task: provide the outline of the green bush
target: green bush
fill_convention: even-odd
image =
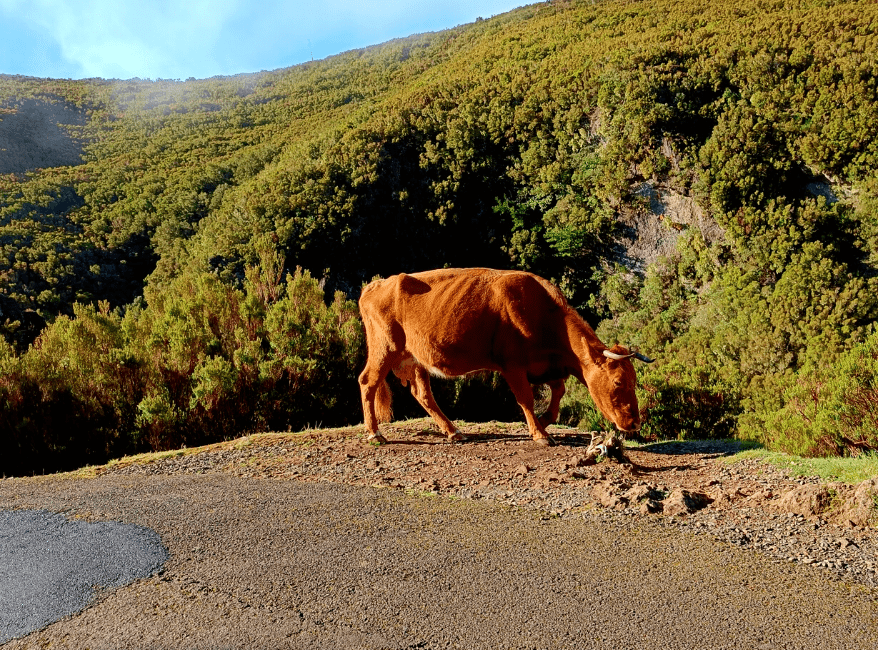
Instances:
[[[789,380],[783,394],[783,407],[758,413],[742,421],[742,434],[758,440],[770,448],[804,456],[857,455],[864,451],[878,449],[878,332],[874,332],[862,343],[850,349],[834,363],[799,374]]]
[[[563,425],[576,427],[588,431],[604,431],[612,428],[612,423],[604,417],[594,404],[588,392],[587,388],[574,379],[570,379],[566,384],[566,392],[561,402],[558,423]]]
[[[650,371],[642,366],[638,368],[637,394],[641,417],[641,428],[638,437],[649,440],[679,440],[727,438],[734,436],[738,405],[729,398],[729,393],[716,386],[712,386],[707,376],[696,368],[685,368],[677,364],[668,364],[658,371]],[[559,423],[587,430],[611,430],[613,426],[594,405],[586,387],[571,379],[567,384],[567,391],[561,403]]]
[[[0,461],[0,472],[16,474],[72,468],[134,451],[162,450],[206,443],[259,430],[300,428],[310,423],[345,424],[361,420],[357,374],[363,363],[363,332],[355,304],[340,293],[327,305],[318,282],[300,270],[283,278],[281,258],[267,253],[260,267],[250,267],[242,290],[225,285],[210,274],[184,274],[163,290],[148,291],[146,307],[130,307],[123,317],[104,303],[98,309],[75,304],[73,317],[59,317],[24,355],[16,355],[10,344],[0,344],[0,422],[5,450]]]
[[[729,392],[713,385],[703,371],[690,370],[667,373],[664,377],[648,377],[643,380],[639,392],[639,403],[642,416],[641,437],[652,440],[673,440],[722,439],[733,437],[736,429],[736,416],[739,406]]]

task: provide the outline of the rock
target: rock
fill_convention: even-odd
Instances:
[[[730,494],[726,491],[721,490],[717,490],[711,493],[711,497],[716,504],[721,506],[726,505],[731,503],[731,499]]]
[[[857,525],[870,526],[878,525],[878,477],[865,481],[858,485],[856,489],[852,500],[856,511],[859,516],[858,518]]]
[[[663,501],[663,512],[666,516],[687,515],[706,506],[711,500],[707,495],[696,492],[690,492],[681,488],[677,488]]]
[[[838,502],[833,504],[837,512],[830,513],[834,521],[848,527],[862,526],[869,527],[878,525],[878,477],[861,482],[855,489],[843,488],[836,490],[836,498]]]
[[[646,484],[640,484],[631,488],[624,496],[631,501],[638,501],[646,498],[650,494],[651,490]]]
[[[663,506],[662,502],[652,499],[646,499],[642,504],[640,508],[640,514],[644,515],[651,514],[661,513],[663,510]]]
[[[526,476],[531,469],[525,464],[521,464],[516,467],[513,476]]]
[[[833,495],[828,486],[816,484],[806,484],[784,493],[780,498],[776,507],[783,512],[788,512],[802,515],[808,518],[812,519],[825,512],[831,507],[833,500]]]
[[[622,486],[606,481],[595,486],[592,491],[592,495],[596,501],[605,507],[616,509],[623,509],[628,506],[629,500],[617,492],[618,489],[627,489],[627,486]]]
[[[635,502],[647,499],[656,501],[660,501],[662,496],[654,487],[646,484],[640,484],[634,486],[623,495],[631,502]]]
[[[565,462],[565,469],[572,469],[582,467],[586,464],[585,459],[577,455],[574,455]]]

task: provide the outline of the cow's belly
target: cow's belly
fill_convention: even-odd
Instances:
[[[543,384],[560,379],[565,380],[571,376],[572,370],[568,368],[560,367],[546,367],[545,364],[540,364],[535,367],[529,368],[527,374],[528,381],[532,384]]]
[[[405,363],[420,365],[433,375],[442,378],[458,377],[484,371],[493,371],[501,369],[497,364],[488,359],[486,355],[477,354],[472,351],[458,351],[446,349],[440,350],[423,346],[412,349],[406,348],[409,355]]]

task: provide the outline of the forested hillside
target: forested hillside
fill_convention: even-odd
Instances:
[[[743,0],[622,0],[542,3],[440,33],[419,35],[282,70],[203,80],[47,80],[0,75],[0,428],[10,453],[5,471],[95,460],[133,449],[191,444],[253,430],[360,420],[356,380],[364,346],[354,303],[362,284],[374,277],[444,266],[523,268],[554,280],[605,340],[636,345],[659,362],[640,371],[646,435],[678,437],[744,435],[781,449],[812,454],[854,453],[878,447],[878,87],[878,4],[866,2]],[[595,424],[583,391],[573,391],[563,410],[567,422]],[[445,389],[463,410],[467,392],[489,392],[492,387],[457,385]]]

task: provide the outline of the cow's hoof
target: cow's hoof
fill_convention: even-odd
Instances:
[[[537,445],[542,446],[549,447],[555,445],[555,441],[550,437],[548,436],[543,438],[535,438],[534,441]]]
[[[447,439],[448,442],[461,442],[466,440],[467,438],[461,431],[457,430],[452,434],[448,434]]]
[[[376,445],[385,444],[389,441],[382,435],[379,433],[377,434],[373,434],[367,437],[366,440],[367,443]]]

